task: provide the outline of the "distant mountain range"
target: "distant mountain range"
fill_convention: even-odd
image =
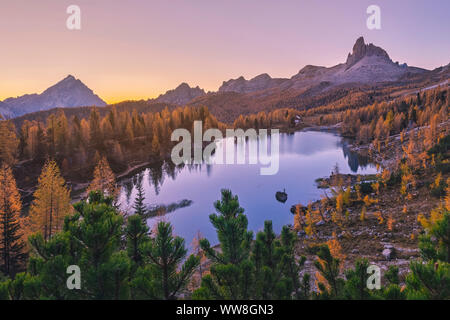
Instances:
[[[192,88],[186,83],[180,84],[177,88],[170,90],[156,98],[145,101],[146,105],[166,103],[172,106],[197,105],[206,105],[221,120],[229,121],[238,115],[283,107],[304,108],[310,106],[328,103],[341,99],[352,90],[365,90],[396,86],[411,88],[442,83],[448,83],[450,71],[449,65],[432,70],[423,69],[393,62],[385,50],[372,44],[366,44],[363,37],[359,37],[356,41],[345,62],[330,67],[307,65],[291,78],[273,78],[265,73],[248,80],[241,76],[236,79],[231,79],[223,82],[217,92],[206,92],[198,87]],[[93,106],[106,106],[105,102],[79,80],[70,75],[64,79],[40,94],[25,95],[17,98],[9,98],[0,103],[0,115],[11,118],[32,112],[60,107]]]
[[[346,62],[329,68],[321,66],[308,65],[301,69],[297,74],[290,78],[272,78],[266,73],[261,74],[247,81],[243,76],[236,79],[232,79],[223,82],[217,93],[231,92],[240,93],[248,93],[259,92],[267,90],[267,94],[271,93],[270,89],[286,90],[289,89],[302,89],[325,82],[328,82],[327,89],[346,83],[351,83],[366,84],[398,80],[406,74],[421,73],[427,72],[428,70],[414,67],[410,67],[405,64],[394,63],[385,50],[372,44],[365,44],[363,37],[359,37],[353,47],[352,53],[349,53]],[[182,105],[186,104],[199,97],[205,96],[206,92],[198,87],[194,88],[190,88],[185,82],[175,89],[169,91],[154,100],[156,101]]]
[[[8,98],[1,102],[0,103],[0,114],[9,118],[16,117],[28,113],[62,107],[95,106],[104,106],[107,104],[82,82],[71,75],[69,75],[61,81],[50,87],[40,94],[28,94],[14,98]]]
[[[352,53],[349,53],[346,62],[329,68],[321,66],[308,65],[303,68],[295,75],[289,79],[285,78],[272,78],[267,74],[262,74],[250,80],[246,80],[242,77],[224,82],[218,92],[230,92],[249,93],[274,88],[278,88],[282,90],[291,89],[301,89],[324,82],[329,82],[328,88],[345,83],[355,83],[364,84],[398,80],[407,73],[422,73],[428,71],[420,68],[409,67],[405,64],[394,63],[385,50],[372,44],[365,44],[363,37],[359,37],[353,47]]]
[[[285,107],[302,109],[331,104],[351,104],[356,107],[366,105],[384,99],[391,99],[397,96],[416,92],[439,85],[449,86],[450,72],[449,65],[430,70],[409,66],[405,63],[393,62],[385,50],[372,44],[366,44],[363,37],[359,37],[356,41],[345,62],[329,67],[307,65],[291,78],[272,78],[265,73],[248,80],[243,77],[224,81],[218,91],[197,97],[187,104],[197,106],[201,105],[206,106],[222,121],[232,121],[239,115],[271,110]]]

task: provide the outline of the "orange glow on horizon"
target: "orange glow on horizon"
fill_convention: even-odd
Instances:
[[[78,0],[82,15],[81,31],[71,31],[66,28],[67,8],[71,1],[40,0],[36,1],[6,1],[1,11],[0,36],[4,50],[0,50],[0,100],[25,94],[40,93],[71,73],[107,103],[154,98],[186,81],[192,88],[198,86],[206,91],[216,91],[223,82],[243,76],[248,79],[267,72],[271,77],[291,77],[306,65],[332,66],[344,62],[356,39],[363,35],[367,43],[372,43],[385,49],[393,60],[413,66],[431,69],[448,64],[449,41],[442,41],[442,32],[448,24],[449,1],[441,0],[431,7],[427,2],[385,1],[382,29],[374,32],[367,29],[365,21],[367,2],[358,0],[348,0],[345,5],[327,4],[314,0],[277,2],[245,1],[177,1],[175,11],[173,2],[158,0],[147,1],[131,0],[126,2],[102,0]],[[418,24],[404,23],[405,7],[408,7],[408,21],[422,21]]]

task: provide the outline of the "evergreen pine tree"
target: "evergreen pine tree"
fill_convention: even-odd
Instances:
[[[149,229],[146,224],[144,219],[140,215],[136,214],[135,215],[129,216],[127,220],[127,225],[125,230],[127,239],[127,249],[128,255],[135,265],[136,267],[142,265],[143,263],[142,247],[144,243],[150,240],[149,235]]]
[[[134,204],[133,209],[135,210],[135,214],[137,214],[142,217],[145,217],[147,210],[145,203],[145,194],[144,189],[142,183],[142,179],[139,178],[136,185],[137,193]]]
[[[233,195],[231,190],[222,190],[222,200],[214,202],[214,206],[218,214],[213,214],[209,216],[211,222],[217,231],[217,235],[221,245],[221,252],[219,253],[212,249],[207,239],[202,239],[201,243],[201,247],[212,260],[224,264],[232,264],[237,265],[249,257],[251,243],[253,236],[252,232],[247,230],[248,224],[247,218],[244,214],[244,209],[239,204],[238,197]]]
[[[383,287],[381,293],[383,298],[389,300],[406,300],[406,295],[405,291],[400,286],[399,271],[399,267],[391,265],[388,269],[384,275],[385,281],[386,279],[386,284],[384,288]]]
[[[444,300],[450,299],[450,264],[448,263],[438,261],[438,262],[429,261],[425,263],[419,260],[411,262],[410,267],[411,271],[406,278],[406,290],[408,299],[421,299]]]
[[[346,270],[345,274],[346,280],[344,288],[344,298],[354,300],[366,300],[372,298],[369,290],[367,287],[367,281],[370,275],[366,272],[369,266],[369,260],[365,259],[356,260],[354,269],[350,269]]]
[[[247,217],[243,214],[244,210],[239,204],[238,197],[233,195],[230,190],[222,190],[222,199],[214,204],[217,214],[210,215],[210,221],[216,229],[221,248],[220,252],[213,249],[207,239],[201,239],[200,244],[206,255],[213,263],[209,274],[202,279],[202,287],[195,292],[194,297],[198,299],[248,299],[252,297],[253,286],[254,282],[254,264],[249,260],[251,242],[253,237],[252,232],[247,230],[248,222]]]
[[[281,246],[283,250],[283,256],[282,260],[283,266],[283,271],[285,276],[290,282],[290,288],[292,288],[292,297],[296,299],[308,299],[310,295],[310,275],[304,272],[303,277],[300,277],[300,273],[303,268],[306,261],[306,256],[300,256],[297,260],[295,249],[295,245],[297,237],[295,233],[287,226],[283,226],[281,233]]]
[[[421,217],[420,221],[425,230],[425,234],[419,239],[419,247],[422,257],[425,261],[420,260],[411,262],[410,267],[411,271],[406,278],[406,290],[408,299],[450,299],[450,212],[446,206],[443,205],[433,210],[429,219]]]
[[[155,238],[147,242],[142,245],[142,251],[148,265],[139,269],[133,282],[133,288],[135,293],[138,298],[155,299],[164,299],[169,300],[176,299],[178,294],[186,288],[187,284],[199,263],[199,258],[192,255],[186,258],[187,252],[184,239],[172,236],[172,227],[170,223],[160,222],[157,226]]]
[[[74,204],[75,211],[73,215],[66,217],[63,232],[58,233],[46,242],[40,233],[30,236],[30,243],[32,247],[32,253],[29,264],[29,271],[33,278],[23,287],[27,295],[37,295],[41,298],[52,299],[124,299],[129,297],[129,280],[131,263],[126,253],[120,249],[122,237],[123,217],[113,205],[113,198],[109,197],[105,198],[100,192],[91,192],[88,200]],[[69,290],[66,285],[67,275],[66,270],[69,265],[78,265],[81,271],[81,290]],[[38,291],[26,289],[36,283]]]
[[[306,259],[305,257],[300,257],[297,262],[294,249],[295,239],[295,234],[290,231],[288,227],[283,227],[280,239],[277,239],[272,227],[272,221],[265,221],[264,231],[258,232],[256,239],[252,248],[252,258],[255,268],[255,285],[254,298],[259,299],[289,299],[294,298],[301,299],[309,296],[309,276],[303,279],[303,284],[300,280],[300,271]]]

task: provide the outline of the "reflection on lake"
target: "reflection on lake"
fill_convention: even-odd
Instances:
[[[231,189],[233,193],[238,195],[241,206],[245,209],[250,229],[256,232],[263,228],[265,220],[272,220],[275,232],[280,232],[282,225],[293,224],[293,216],[289,210],[292,205],[298,203],[306,204],[311,200],[318,199],[324,191],[316,188],[315,178],[328,176],[337,163],[341,173],[358,173],[367,174],[376,172],[376,168],[348,150],[342,138],[331,132],[305,131],[292,134],[280,134],[280,153],[279,172],[274,175],[260,175],[260,165],[188,165],[176,167],[171,162],[143,170],[139,174],[121,183],[122,187],[120,198],[121,208],[131,212],[136,193],[135,186],[137,179],[142,179],[147,205],[169,205],[185,199],[194,201],[190,206],[180,208],[163,217],[172,223],[175,234],[185,238],[188,245],[198,230],[213,243],[217,242],[215,231],[209,221],[209,215],[214,212],[213,202],[220,198],[220,189],[225,188]],[[286,203],[280,203],[275,198],[276,191],[285,189],[288,196]],[[150,218],[147,223],[151,226],[160,218]]]

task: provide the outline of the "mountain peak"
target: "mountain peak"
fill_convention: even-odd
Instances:
[[[191,88],[188,83],[184,82],[183,82],[174,90],[185,89],[191,89]]]
[[[81,82],[81,81],[77,79],[72,75],[68,74],[70,75],[67,75],[66,77],[55,84],[56,85],[63,83],[68,83]]]
[[[223,82],[218,91],[221,92],[233,92],[246,93],[258,91],[268,89],[276,86],[288,79],[276,78],[272,78],[268,73],[262,73],[249,80],[247,80],[242,76],[236,79],[232,79]]]
[[[60,107],[99,106],[104,106],[107,104],[82,82],[71,75],[65,76],[65,78],[48,88],[40,94],[32,94],[25,95],[15,98],[9,98],[4,101],[10,111],[12,117],[19,116],[26,113],[50,109]]]
[[[46,89],[42,94],[48,94],[54,92],[58,92],[59,94],[63,93],[67,95],[77,92],[77,94],[80,93],[83,95],[85,94],[90,95],[88,94],[94,95],[93,91],[89,88],[80,80],[71,75],[69,75],[63,79],[52,86]]]
[[[197,97],[202,96],[206,94],[204,90],[198,87],[192,88],[185,81],[175,88],[175,89],[167,91],[165,94],[161,94],[156,100],[158,102],[168,103],[180,105],[184,105]]]
[[[348,69],[362,59],[367,56],[377,56],[385,59],[392,62],[389,57],[389,56],[385,50],[372,44],[372,43],[366,45],[364,39],[361,35],[356,41],[352,49],[352,53],[348,55],[346,63]]]
[[[356,52],[364,49],[366,45],[363,36],[360,36],[356,41],[353,47],[353,51],[354,53]]]
[[[265,73],[263,73],[251,79],[251,81],[265,81],[270,80],[272,79],[269,74]]]

